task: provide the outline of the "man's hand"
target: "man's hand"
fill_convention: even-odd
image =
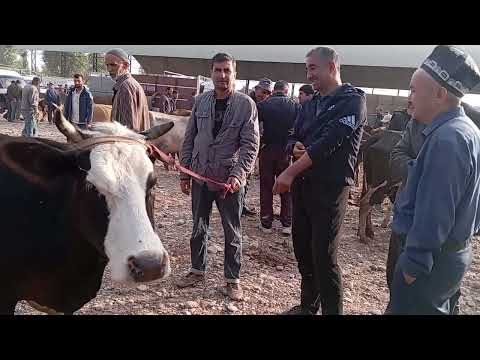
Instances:
[[[186,195],[190,195],[191,184],[191,180],[190,179],[188,180],[181,180],[180,183],[181,191]]]
[[[405,281],[408,285],[410,285],[417,280],[416,279],[416,278],[411,276],[405,272],[403,272],[403,274]]]
[[[240,187],[240,183],[238,179],[234,177],[229,177],[226,183],[231,185],[231,192],[234,193],[238,191],[239,191]]]
[[[289,192],[294,179],[294,177],[288,174],[287,171],[283,171],[277,178],[273,188],[273,193],[274,195],[281,194],[288,192]]]
[[[296,143],[293,150],[293,156],[295,159],[299,159],[304,154],[306,150],[305,151],[305,146],[300,142],[296,142]]]

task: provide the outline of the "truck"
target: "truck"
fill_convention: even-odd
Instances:
[[[214,87],[210,79],[202,76],[193,77],[167,71],[162,74],[131,74],[140,84],[143,88],[149,102],[151,105],[152,95],[158,92],[162,92],[168,87],[178,91],[179,96],[177,102],[177,109],[191,110],[193,106],[193,100],[195,96]],[[87,84],[96,104],[112,105],[114,81],[107,74],[91,74]]]

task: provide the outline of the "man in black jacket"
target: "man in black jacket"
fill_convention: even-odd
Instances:
[[[349,194],[349,186],[354,185],[354,171],[367,114],[365,93],[349,84],[342,84],[340,76],[340,64],[336,51],[328,47],[321,47],[311,50],[306,57],[307,78],[317,92],[313,99],[303,105],[287,147],[287,152],[293,154],[295,162],[277,178],[273,193],[286,193],[292,185],[293,209],[293,220],[292,239],[300,273],[302,277],[301,288],[301,303],[284,314],[316,314],[321,306],[322,314],[343,314],[343,295],[341,271],[337,261],[337,253],[341,227],[345,215]]]
[[[260,218],[261,222],[260,227],[266,233],[271,233],[271,230],[274,217],[273,210],[273,195],[272,191],[275,180],[290,164],[291,160],[291,155],[285,152],[289,134],[293,131],[294,122],[300,110],[301,106],[288,97],[289,85],[286,81],[278,81],[274,86],[273,93],[269,98],[264,101],[257,104],[258,111],[259,123],[263,125],[263,133],[261,138],[262,148],[259,155],[260,181],[260,205],[261,209]],[[291,192],[281,194],[281,208],[280,219],[283,227],[282,234],[289,236],[291,233]]]

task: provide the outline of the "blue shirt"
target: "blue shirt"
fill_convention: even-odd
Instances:
[[[459,243],[468,239],[479,229],[480,189],[480,131],[466,115],[462,107],[456,107],[439,115],[423,131],[425,141],[417,159],[409,161],[408,179],[395,204],[392,228],[395,232],[406,235],[406,241],[404,263],[400,265],[405,272],[415,277],[421,274],[429,274],[433,266],[435,254],[439,253],[445,243]]]

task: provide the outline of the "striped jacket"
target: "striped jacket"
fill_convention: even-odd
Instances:
[[[136,131],[142,131],[147,130],[151,127],[149,113],[148,102],[142,86],[134,79],[130,73],[126,73],[116,79],[116,83],[113,88],[114,94],[111,116],[111,121],[116,121],[127,127]]]

